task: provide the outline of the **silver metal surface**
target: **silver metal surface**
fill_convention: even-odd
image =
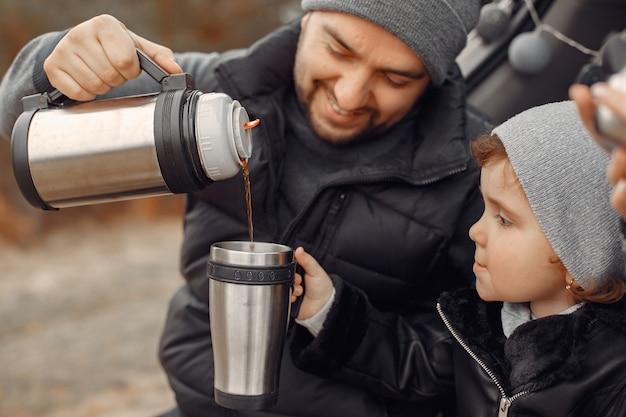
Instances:
[[[122,198],[151,196],[169,193],[161,174],[156,154],[154,139],[154,108],[157,96],[144,96],[85,103],[74,107],[37,112],[34,116],[28,131],[28,151],[30,168],[34,184],[42,198],[55,208],[110,201]]]
[[[291,288],[288,284],[274,285],[245,285],[209,280],[211,331],[212,335],[215,373],[215,388],[230,395],[254,396],[272,393],[278,390],[279,365],[281,361],[290,309]]]

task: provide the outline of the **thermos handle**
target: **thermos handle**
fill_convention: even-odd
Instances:
[[[143,51],[136,49],[140,66],[143,70],[163,87],[163,90],[184,89],[195,89],[193,78],[190,75],[185,73],[175,74],[169,74],[148,57]]]
[[[170,74],[148,57],[143,51],[136,49],[137,54],[140,66],[144,72],[160,84],[164,90],[190,89],[194,89],[194,81],[191,75],[185,73],[175,74]],[[50,92],[28,96],[23,98],[23,106],[25,111],[42,108],[55,107],[63,106],[67,102],[75,102],[70,100],[57,89],[55,89]]]

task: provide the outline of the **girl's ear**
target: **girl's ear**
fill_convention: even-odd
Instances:
[[[571,274],[566,270],[565,277],[565,289],[567,292],[567,296],[572,303],[572,305],[582,301],[581,296],[581,292],[585,290],[576,282]]]
[[[583,288],[575,281],[573,277],[569,272],[570,271],[566,271],[565,276],[565,289],[573,295],[575,295],[579,292],[583,290]]]
[[[570,271],[566,271],[565,274],[565,289],[569,291],[572,287],[574,284],[579,285],[574,281],[574,277],[571,276],[573,275],[568,272]]]

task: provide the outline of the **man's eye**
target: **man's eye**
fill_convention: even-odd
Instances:
[[[331,55],[339,57],[346,57],[347,55],[343,52],[334,48],[333,46],[329,45],[327,45],[327,49],[330,55]]]
[[[399,79],[389,75],[390,74],[385,74],[385,78],[392,86],[397,87],[403,87],[407,85],[408,83],[409,82],[404,79]]]

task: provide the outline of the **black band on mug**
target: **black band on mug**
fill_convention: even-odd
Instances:
[[[209,278],[219,281],[244,284],[266,285],[285,284],[293,284],[295,269],[295,262],[279,266],[266,267],[258,266],[235,266],[219,264],[209,259],[207,266],[207,274]]]

